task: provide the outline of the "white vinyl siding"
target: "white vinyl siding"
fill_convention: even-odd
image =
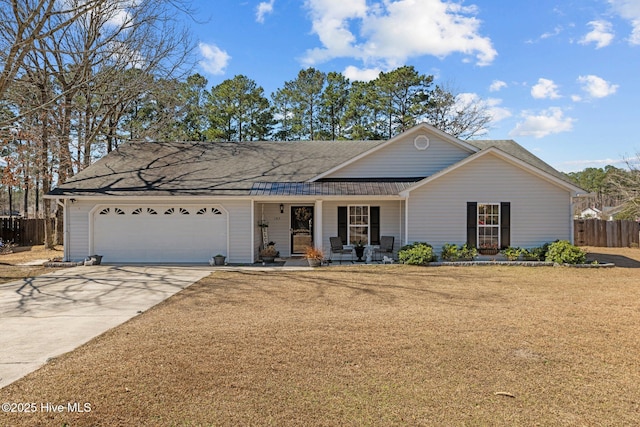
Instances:
[[[442,245],[447,242],[460,244],[466,241],[466,202],[510,202],[510,230],[512,246],[531,247],[559,239],[571,239],[571,229],[570,195],[569,191],[492,155],[487,155],[460,167],[443,176],[412,191],[409,197],[409,216],[408,221],[409,241],[425,241],[431,243],[438,252]]]
[[[67,200],[68,218],[67,230],[64,231],[67,235],[67,246],[66,250],[68,251],[70,260],[81,260],[90,255],[89,250],[89,213],[94,206],[94,203],[79,201],[72,203]]]
[[[211,199],[210,203],[219,203],[227,210],[229,217],[229,253],[227,257],[227,262],[236,263],[253,262],[251,234],[251,200],[219,200]]]
[[[429,176],[469,156],[470,153],[457,146],[434,135],[429,135],[430,143],[426,150],[418,150],[414,145],[415,134],[411,136],[399,139],[394,143],[382,148],[327,176],[327,178],[365,178],[369,177],[390,178],[423,177]]]

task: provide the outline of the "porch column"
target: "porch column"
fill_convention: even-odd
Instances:
[[[407,245],[409,241],[409,195],[407,195],[405,201],[405,213],[404,211],[405,217],[405,238],[404,245]]]
[[[323,220],[322,222],[323,214],[322,210],[323,204],[323,200],[316,200],[314,208],[314,222],[313,226],[314,238],[314,248],[323,250]]]

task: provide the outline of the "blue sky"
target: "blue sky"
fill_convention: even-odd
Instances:
[[[463,99],[481,98],[495,118],[483,139],[513,139],[559,170],[567,172],[613,164],[622,168],[624,159],[635,157],[640,151],[640,139],[634,126],[639,122],[640,75],[640,0],[538,0],[534,2],[494,0],[271,0],[262,1],[198,0],[191,4],[196,11],[195,19],[188,22],[199,49],[200,60],[196,71],[204,75],[212,86],[238,74],[244,74],[262,86],[268,96],[287,81],[294,79],[300,69],[312,66],[320,70],[341,72],[352,80],[371,80],[381,71],[388,71],[403,65],[412,65],[421,73],[435,76],[435,82],[463,94]]]

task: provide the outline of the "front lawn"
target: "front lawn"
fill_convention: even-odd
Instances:
[[[0,391],[0,402],[90,403],[90,412],[76,413],[1,414],[1,425],[188,425],[445,425],[634,425],[640,417],[640,339],[640,299],[639,270],[633,268],[597,269],[501,267],[457,267],[423,268],[394,265],[324,268],[306,272],[217,272],[152,309]]]
[[[0,254],[0,284],[36,276],[52,271],[53,270],[42,266],[44,262],[55,258],[63,256],[63,248],[59,246],[51,250],[46,250],[42,244],[38,246],[20,246],[13,248],[13,252]]]

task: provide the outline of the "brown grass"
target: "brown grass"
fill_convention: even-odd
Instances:
[[[597,269],[498,267],[466,267],[416,268],[397,266],[325,268],[307,272],[217,272],[136,318],[46,365],[40,370],[0,391],[0,402],[49,402],[64,405],[69,402],[91,403],[91,413],[2,414],[1,425],[193,425],[632,425],[640,418],[640,340],[640,292],[637,268]],[[640,250],[623,255],[640,262]]]
[[[49,260],[63,256],[63,251],[61,245],[52,250],[45,250],[43,245],[39,246],[19,246],[14,248],[12,253],[4,254],[0,254],[0,283],[5,283],[39,275],[49,272],[51,269],[45,268],[40,265],[32,266],[20,265],[34,261],[41,260]]]

